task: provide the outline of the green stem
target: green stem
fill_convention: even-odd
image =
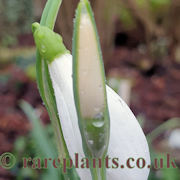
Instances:
[[[47,17],[46,20],[46,24],[45,25],[51,29],[54,29],[55,22],[57,18],[58,11],[60,7],[62,0],[56,0],[52,1],[52,4],[49,11],[50,12]]]
[[[91,162],[90,166],[92,177],[93,180],[106,180],[106,172],[105,159],[105,155],[101,158],[96,159],[95,157],[96,161],[97,159],[96,164],[95,168],[92,162]],[[99,167],[100,165],[98,161],[98,159],[99,159],[101,160],[101,167]]]
[[[44,102],[51,120],[54,129],[57,146],[59,157],[61,159],[65,158],[69,159],[70,158],[66,144],[64,138],[59,118],[57,108],[56,101],[54,95],[54,91],[49,73],[47,62],[43,60],[39,52],[37,50],[37,59],[36,63],[37,81],[38,87],[41,97]],[[61,4],[62,0],[48,0],[47,2],[41,18],[40,24],[49,28],[53,30],[54,26],[59,8]],[[68,170],[67,174],[63,174],[60,178],[60,179],[71,180],[78,180],[80,179],[75,169],[76,168],[72,168]]]
[[[68,157],[67,148],[65,142],[63,138],[63,135],[61,127],[57,113],[57,108],[55,98],[53,95],[54,93],[53,89],[52,84],[48,70],[48,66],[46,62],[43,60],[38,51],[37,52],[37,61],[36,65],[37,71],[37,81],[40,93],[43,100],[50,116],[53,126],[55,130],[56,139],[59,153],[61,158],[66,157]],[[40,24],[46,26],[53,30],[56,19],[58,11],[62,1],[60,0],[48,0],[42,15],[41,21]]]
[[[52,1],[50,0],[48,0],[46,4],[41,17],[40,24],[46,26],[47,15],[48,15],[50,7],[51,7],[52,3]]]
[[[43,12],[42,15],[41,19],[40,24],[45,26],[48,27],[53,30],[55,23],[57,17],[58,11],[62,2],[62,0],[48,0],[45,7]]]
[[[105,175],[101,173],[101,169],[97,167],[93,169],[93,176],[94,174],[93,180],[104,180],[103,175]]]

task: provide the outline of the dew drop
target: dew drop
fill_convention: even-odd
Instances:
[[[103,114],[104,113],[100,112],[99,113],[95,115],[94,119],[97,119],[102,120],[103,118]],[[97,108],[96,110],[98,110]]]
[[[95,127],[100,128],[104,126],[104,121],[102,120],[96,121],[98,120],[95,121],[91,124]]]
[[[92,140],[88,140],[88,143],[91,145],[95,144],[94,143],[94,141]]]
[[[94,118],[94,121],[92,123],[93,126],[99,128],[103,126],[104,126],[104,117],[102,112],[101,112],[97,114],[96,114]],[[100,109],[95,109],[98,110]]]
[[[43,44],[41,47],[41,52],[44,53],[46,52],[46,48]]]

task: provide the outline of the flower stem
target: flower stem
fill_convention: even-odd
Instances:
[[[58,12],[59,9],[62,2],[62,0],[48,0],[47,2],[44,10],[42,16],[40,23],[40,24],[50,28],[51,29],[55,28],[54,27]]]
[[[46,107],[52,123],[54,130],[57,146],[59,157],[60,159],[65,158],[69,159],[70,158],[64,138],[60,122],[57,109],[56,101],[54,95],[54,93],[47,63],[41,56],[39,51],[37,49],[36,58],[37,59],[36,64],[37,82],[39,91],[42,99],[43,100]],[[62,0],[48,0],[44,9],[40,23],[40,24],[49,28],[53,30],[55,23],[58,11],[61,4]],[[75,169],[76,168],[71,168],[66,174],[62,174],[62,176],[58,178],[68,180],[78,180],[80,179]]]
[[[37,52],[36,70],[37,74],[37,82],[40,94],[44,102],[47,109],[55,131],[57,146],[60,158],[68,157],[68,153],[66,145],[64,140],[62,131],[57,111],[56,101],[55,100],[53,88],[48,69],[48,65],[47,65],[46,61],[44,61],[39,52],[38,50]],[[41,21],[41,25],[49,27],[51,29],[53,29],[57,15],[61,2],[61,0],[48,0],[42,15]]]
[[[106,178],[106,170],[105,163],[104,159],[106,158],[101,158],[101,162],[102,160],[101,165],[101,167],[98,162],[96,162],[96,166],[92,168],[93,165],[91,165],[92,170],[91,168],[91,170],[93,178],[93,180],[105,180]]]

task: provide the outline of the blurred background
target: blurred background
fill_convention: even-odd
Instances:
[[[178,166],[180,165],[180,54],[180,0],[91,0],[91,4],[93,8],[101,43],[107,79],[107,83],[127,102],[138,119],[147,137],[151,152],[151,158],[158,157],[164,157],[168,151],[175,159]],[[31,31],[31,24],[36,21],[39,22],[46,0],[0,0],[0,154],[7,152],[11,152],[16,156],[17,160],[15,167],[10,170],[6,170],[0,167],[0,180],[10,180],[14,179],[21,180],[51,179],[55,180],[58,179],[58,172],[54,172],[52,168],[45,170],[22,169],[22,157],[43,157],[56,154],[52,129],[47,112],[43,104],[38,91],[36,82],[35,55],[35,47]],[[71,50],[73,23],[74,13],[77,6],[78,0],[64,0],[62,4],[55,28],[56,32],[60,33],[63,37],[65,45]],[[180,169],[151,169],[149,180],[180,180]],[[22,101],[22,100],[28,101],[29,105]]]

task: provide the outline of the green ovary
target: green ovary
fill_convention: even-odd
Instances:
[[[58,34],[54,32],[48,28],[44,26],[42,26],[38,23],[33,23],[32,27],[33,35],[35,40],[36,46],[38,49],[40,53],[40,54],[44,60],[45,60],[49,63],[51,63],[55,58],[64,54],[69,53],[69,52],[65,47],[62,40],[62,37]]]

